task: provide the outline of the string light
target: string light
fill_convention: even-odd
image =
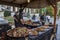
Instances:
[[[30,1],[31,0],[27,0],[29,4]]]

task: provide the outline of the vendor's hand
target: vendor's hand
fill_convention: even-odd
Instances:
[[[20,20],[22,24],[24,24],[24,20],[22,19]]]
[[[14,16],[14,21],[15,19],[18,23],[18,21]]]
[[[17,18],[16,20],[15,18],[16,22],[18,22]]]

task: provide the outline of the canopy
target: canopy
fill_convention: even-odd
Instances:
[[[60,0],[30,0],[29,4],[28,1],[29,0],[0,0],[0,4],[2,4],[6,5],[19,7],[23,7],[27,5],[28,8],[39,8],[44,7],[49,5],[56,4],[54,3],[59,1],[60,1]]]

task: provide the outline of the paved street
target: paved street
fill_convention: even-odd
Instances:
[[[58,20],[56,21],[58,25],[57,37],[57,40],[60,40],[60,20],[56,19]]]
[[[60,40],[60,19],[57,19],[56,22],[58,25],[57,36],[57,40]],[[52,23],[53,22],[53,18],[51,18]]]

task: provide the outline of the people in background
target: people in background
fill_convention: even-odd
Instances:
[[[45,14],[43,14],[40,16],[40,20],[42,23],[43,26],[45,23]]]
[[[39,15],[35,14],[32,16],[33,23],[40,23]]]
[[[32,16],[32,20],[35,20],[36,19],[36,15],[35,14]]]
[[[50,15],[45,16],[47,17],[48,22],[50,22]]]

